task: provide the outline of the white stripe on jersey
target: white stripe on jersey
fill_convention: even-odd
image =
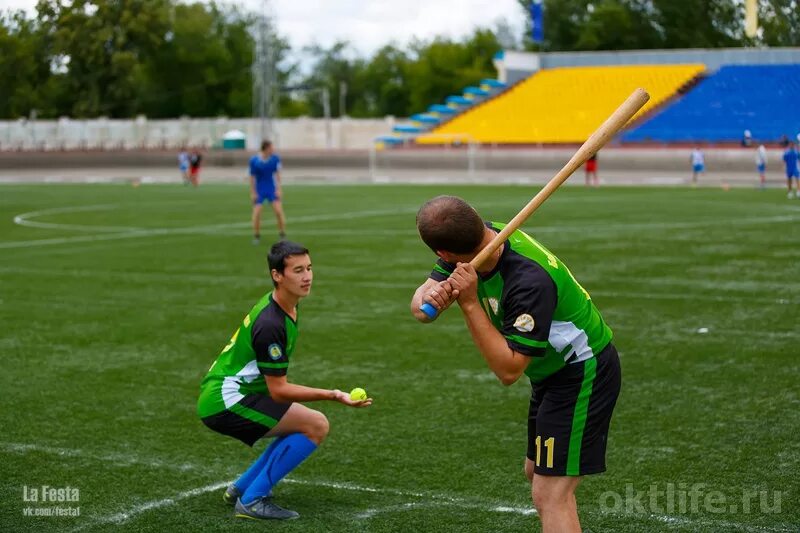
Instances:
[[[228,376],[224,378],[221,388],[222,397],[226,408],[229,408],[243,399],[244,397],[239,391],[240,383],[248,383],[253,381],[259,377],[260,373],[257,364],[257,360],[253,359],[246,364],[235,376]]]
[[[578,357],[570,363],[577,363],[589,359],[594,355],[591,348],[588,343],[588,338],[584,330],[578,329],[573,322],[554,321],[551,324],[548,341],[558,353],[564,350],[567,346],[571,345],[573,350],[564,355],[565,361],[569,359],[574,352]]]

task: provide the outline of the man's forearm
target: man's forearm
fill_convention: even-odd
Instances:
[[[520,376],[526,365],[527,361],[519,359],[525,357],[513,351],[508,345],[506,340],[500,332],[496,329],[482,309],[479,303],[475,301],[461,306],[469,331],[476,346],[492,371],[504,385],[509,385],[515,382]]]
[[[424,323],[428,323],[434,320],[427,316],[420,308],[424,302],[423,300],[424,286],[420,286],[416,291],[412,298],[410,306],[411,312],[414,317],[419,321]]]
[[[283,403],[294,402],[302,402],[326,400],[335,400],[335,394],[333,390],[321,389],[290,383],[286,383],[284,386],[276,390],[270,389],[270,396],[275,400]]]

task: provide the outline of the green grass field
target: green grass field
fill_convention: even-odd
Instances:
[[[242,472],[260,451],[207,430],[194,415],[199,382],[244,315],[266,290],[265,245],[251,246],[247,192],[243,186],[212,185],[193,190],[167,185],[9,185],[0,187],[0,346],[2,353],[0,531],[475,531],[539,531],[523,472],[529,385],[523,381],[505,389],[491,374],[472,345],[457,308],[432,325],[417,324],[408,313],[408,299],[430,270],[434,257],[415,236],[414,213],[423,200],[440,193],[459,194],[475,204],[486,218],[507,221],[536,191],[520,186],[286,186],[289,237],[311,248],[316,274],[312,296],[303,303],[299,342],[289,377],[293,382],[330,388],[364,387],[376,401],[371,409],[355,410],[333,403],[316,404],[331,420],[330,438],[278,488],[277,501],[301,513],[300,521],[266,524],[235,520],[217,488]],[[623,365],[623,388],[609,436],[608,473],[585,479],[577,494],[583,527],[591,531],[797,531],[800,520],[799,495],[800,361],[800,201],[786,199],[784,191],[654,188],[601,188],[564,187],[524,226],[567,264],[594,299],[615,334]],[[50,503],[23,501],[23,488],[78,487],[80,509],[79,517],[29,517],[23,509],[50,507]],[[264,236],[274,234],[274,219],[266,211]]]

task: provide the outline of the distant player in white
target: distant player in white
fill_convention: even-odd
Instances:
[[[692,186],[696,186],[698,177],[698,175],[704,173],[704,157],[703,152],[698,148],[700,147],[695,147],[692,152],[691,157],[691,162],[693,171],[692,180]]]
[[[766,149],[764,145],[760,144],[757,149],[756,156],[756,162],[757,170],[759,174],[759,187],[762,191],[765,187],[765,181],[766,159]]]
[[[190,184],[189,175],[189,154],[185,148],[182,148],[178,156],[179,169],[184,183],[186,185]]]

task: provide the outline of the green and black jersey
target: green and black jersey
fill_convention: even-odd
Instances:
[[[533,382],[539,382],[558,371],[567,364],[588,360],[601,352],[612,339],[612,331],[605,323],[589,295],[575,279],[567,267],[554,255],[537,241],[518,229],[506,241],[500,260],[492,272],[479,276],[478,296],[484,310],[496,328],[502,333],[513,350],[535,358],[527,367],[526,373]],[[446,280],[456,267],[440,259],[429,276],[436,281]],[[505,225],[491,222],[486,225],[494,231],[500,231]]]
[[[281,376],[287,374],[290,359],[295,347],[298,332],[297,323],[275,302],[271,292],[262,297],[244,318],[242,323],[209,370],[201,384],[201,392],[198,402],[198,413],[201,418],[216,414],[238,403],[246,394],[269,394],[263,375]]]

